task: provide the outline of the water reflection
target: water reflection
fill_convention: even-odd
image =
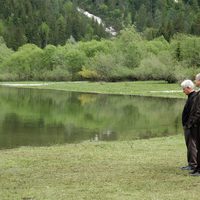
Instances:
[[[96,141],[103,140],[107,141],[116,140],[126,140],[164,136],[175,134],[182,132],[180,118],[184,100],[172,99],[125,96],[101,95],[77,93],[56,91],[29,89],[6,88],[2,87],[0,89],[0,148],[11,148],[19,146],[30,145],[36,146],[80,142],[85,140]]]
[[[113,131],[107,130],[103,132],[95,135],[92,134],[90,141],[110,141],[117,140],[117,133]]]

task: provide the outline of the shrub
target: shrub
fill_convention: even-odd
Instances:
[[[18,75],[14,73],[8,73],[4,72],[0,74],[0,81],[17,81],[18,79]]]
[[[176,65],[175,72],[176,80],[180,82],[186,79],[194,80],[195,79],[195,75],[199,73],[200,73],[200,72],[199,68],[184,67],[180,65],[178,65],[177,67]]]
[[[93,41],[85,42],[80,42],[79,45],[79,49],[84,52],[87,57],[93,57],[97,54],[101,52],[107,53],[109,52],[112,45],[112,42],[104,40],[100,41],[92,40]]]
[[[175,59],[179,61],[183,65],[189,67],[200,67],[200,37],[192,36],[181,35],[177,35],[172,42],[171,47],[171,52],[174,58]]]
[[[162,51],[170,50],[169,49],[170,45],[169,44],[164,38],[165,37],[161,37],[157,38],[153,40],[149,41],[145,44],[146,46],[146,48],[149,53],[153,53],[153,54],[157,55]]]
[[[142,60],[140,66],[134,70],[134,74],[137,79],[142,80],[165,80],[169,82],[175,82],[176,80],[174,72],[174,68],[161,61],[161,60],[154,55],[152,55],[147,58]]]
[[[0,38],[0,64],[1,64],[12,55],[13,51],[7,47],[3,38],[1,36]]]
[[[2,66],[7,73],[15,74],[18,76],[18,80],[31,80],[34,78],[33,75],[35,72],[40,73],[40,69],[41,70],[43,65],[42,62],[42,57],[43,51],[35,45],[31,44],[27,44],[21,47],[20,47],[18,51],[14,53],[6,60],[2,64]]]
[[[128,68],[123,66],[123,55],[119,53],[117,57],[117,55],[100,53],[93,58],[91,58],[87,64],[82,70],[82,71],[78,73],[84,78],[92,80],[93,80],[113,81],[127,79],[127,77],[131,76],[132,70]]]
[[[55,46],[51,45],[48,45],[44,48],[43,53],[43,58],[42,56],[43,62],[43,69],[49,70],[53,70],[54,62],[54,60],[53,59],[57,49]]]
[[[83,67],[81,71],[80,70],[79,74],[83,79],[94,80],[92,81],[97,80],[99,79],[99,77],[97,71],[90,69],[85,68],[87,67]]]
[[[68,71],[66,70],[64,70],[62,69],[58,67],[56,68],[51,71],[46,71],[41,75],[44,77],[40,77],[43,79],[41,80],[52,81],[67,81],[71,80],[71,77]]]

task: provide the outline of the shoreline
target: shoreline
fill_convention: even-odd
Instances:
[[[32,82],[28,81],[30,82],[4,82],[0,83],[0,86],[5,87],[26,88],[47,89],[64,91],[73,92],[77,92],[93,94],[97,94],[120,95],[142,96],[151,97],[155,97],[174,98],[185,99],[185,97],[183,93],[179,84],[169,84],[164,81],[146,81],[124,82],[85,82],[87,81],[82,82],[78,81],[78,82],[36,82]]]

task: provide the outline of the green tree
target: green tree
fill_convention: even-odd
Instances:
[[[141,6],[137,13],[136,18],[136,24],[138,31],[142,32],[143,31],[144,31],[147,25],[147,18],[143,16],[147,16],[147,11],[145,5],[141,5]]]
[[[43,48],[47,45],[49,36],[50,29],[48,25],[44,22],[40,25],[39,29],[39,33],[41,38],[41,45],[39,45]]]

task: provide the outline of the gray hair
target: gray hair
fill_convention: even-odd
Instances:
[[[189,88],[193,89],[195,87],[193,82],[190,80],[185,80],[181,83],[181,87],[184,88]],[[200,75],[200,74],[199,73],[199,75]]]
[[[200,79],[200,73],[198,74],[197,74],[195,78],[197,78],[195,79],[199,81]]]

